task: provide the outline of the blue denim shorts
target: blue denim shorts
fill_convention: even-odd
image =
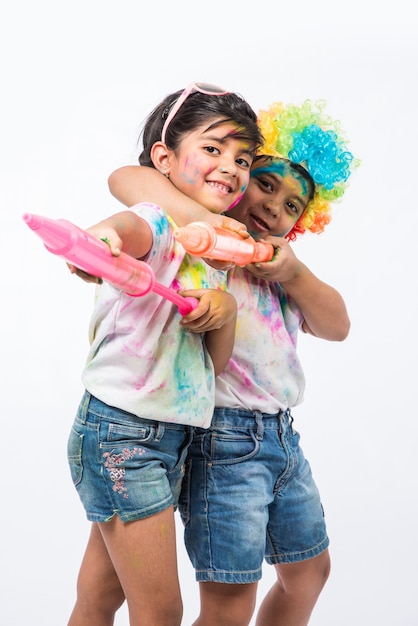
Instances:
[[[68,459],[72,478],[89,520],[96,522],[108,521],[117,514],[124,523],[150,516],[172,505],[177,506],[188,448],[192,438],[192,427],[178,424],[142,419],[124,411],[107,405],[85,392],[72,427],[68,442]]]
[[[189,449],[179,508],[185,528],[185,543],[198,580],[226,583],[250,583],[261,579],[263,558],[270,564],[299,562],[313,557],[324,551],[329,544],[319,492],[313,480],[310,467],[299,445],[299,435],[292,427],[293,419],[288,411],[272,415],[238,409],[216,409],[211,427],[207,430],[195,428],[193,441]]]

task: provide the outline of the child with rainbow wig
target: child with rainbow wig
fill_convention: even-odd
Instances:
[[[358,163],[348,149],[338,127],[324,112],[324,104],[307,101],[300,106],[276,104],[258,114],[260,128],[265,140],[260,157],[253,163],[249,185],[242,200],[227,215],[243,222],[252,236],[272,243],[277,250],[271,262],[228,270],[228,288],[238,303],[238,317],[233,353],[227,366],[216,379],[216,408],[209,430],[197,428],[188,454],[187,467],[179,507],[185,527],[185,544],[200,583],[201,613],[193,626],[245,626],[250,622],[256,601],[257,581],[261,578],[263,558],[276,569],[277,580],[262,602],[256,618],[257,626],[306,626],[330,571],[329,543],[320,496],[299,443],[299,433],[294,429],[291,410],[303,401],[305,378],[296,350],[298,330],[332,341],[343,341],[348,334],[350,324],[344,301],[336,290],[321,281],[296,257],[290,243],[307,231],[320,234],[331,220],[331,203],[342,198],[349,178]]]
[[[228,211],[229,217],[244,223],[251,235],[275,245],[273,261],[228,269],[228,288],[237,301],[238,315],[234,347],[230,361],[216,380],[216,406],[210,428],[195,428],[192,445],[189,449],[179,508],[185,527],[185,544],[200,585],[201,611],[193,626],[247,626],[255,609],[257,584],[262,574],[263,559],[276,568],[277,580],[262,602],[256,620],[257,626],[306,626],[330,572],[329,543],[320,496],[299,443],[299,433],[294,429],[291,409],[303,401],[305,378],[296,350],[298,330],[332,341],[342,341],[348,336],[350,323],[344,301],[336,290],[319,279],[295,255],[290,243],[307,230],[314,233],[322,232],[331,219],[331,203],[342,198],[349,178],[358,162],[347,148],[337,123],[324,113],[324,104],[307,101],[300,106],[276,104],[259,114],[259,124],[265,140],[261,153],[253,163],[249,185],[241,201]],[[205,217],[198,205],[182,194],[158,172],[146,167],[128,166],[113,173],[109,180],[111,192],[128,206],[146,199],[168,207],[179,226]],[[100,603],[105,587],[114,599],[114,613],[123,601],[123,592],[111,567],[84,589],[83,600],[93,606]],[[99,625],[111,624],[112,610],[108,601],[109,621]]]
[[[314,183],[314,195],[300,219],[291,232],[290,239],[295,240],[297,235],[309,231],[320,234],[331,220],[331,203],[342,198],[347,186],[347,180],[353,171],[360,163],[347,148],[345,138],[340,133],[340,123],[324,113],[325,101],[319,100],[314,104],[308,99],[301,106],[289,105],[285,106],[280,102],[275,103],[267,110],[260,111],[258,115],[259,125],[263,134],[264,140],[262,155],[285,159],[304,168],[308,173]]]

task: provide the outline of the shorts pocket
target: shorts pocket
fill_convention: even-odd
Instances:
[[[209,460],[214,464],[230,464],[243,462],[251,458],[257,454],[260,448],[260,444],[252,431],[248,432],[241,432],[234,430],[229,431],[224,430],[222,431],[213,431],[209,441],[207,443],[206,450],[209,455]]]
[[[122,424],[113,422],[106,426],[107,430],[107,435],[106,440],[101,443],[112,443],[116,442],[121,443],[124,441],[131,443],[134,441],[141,442],[151,441],[155,435],[155,428],[152,424],[145,426],[138,426],[126,424]]]
[[[67,446],[67,456],[70,468],[71,475],[74,485],[77,486],[81,481],[83,472],[82,455],[82,451],[84,435],[79,433],[72,427]]]

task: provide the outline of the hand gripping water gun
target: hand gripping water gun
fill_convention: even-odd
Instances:
[[[173,290],[155,281],[155,276],[151,267],[146,263],[138,260],[122,252],[117,257],[112,255],[109,246],[103,241],[96,238],[67,220],[47,218],[39,215],[24,213],[23,220],[43,241],[45,246],[48,251],[61,257],[78,268],[94,276],[99,276],[117,288],[134,297],[142,296],[152,291],[172,302],[177,306],[181,315],[186,315],[196,308],[199,302],[196,298],[188,297],[183,297]]]
[[[175,238],[179,241],[187,252],[195,256],[204,257],[211,259],[225,261],[230,261],[239,266],[244,266],[250,263],[270,261],[273,257],[274,253],[274,247],[270,244],[261,242],[257,242],[251,237],[244,239],[238,234],[204,222],[193,222],[188,225],[183,227],[179,227],[173,234]]]

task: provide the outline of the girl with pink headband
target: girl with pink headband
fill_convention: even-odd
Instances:
[[[236,318],[236,301],[227,291],[225,276],[196,257],[191,257],[174,238],[174,223],[166,211],[152,203],[140,203],[128,210],[118,212],[88,229],[89,234],[106,242],[114,256],[124,253],[149,264],[158,283],[198,299],[198,306],[184,317],[173,303],[152,291],[139,297],[132,296],[103,280],[98,288],[89,328],[90,347],[82,374],[84,392],[74,419],[68,441],[68,459],[72,478],[92,529],[78,584],[80,590],[85,579],[90,584],[98,576],[101,602],[99,614],[92,616],[84,602],[77,602],[69,622],[73,626],[82,623],[99,626],[106,611],[101,609],[115,598],[101,576],[110,564],[121,582],[128,606],[131,626],[179,626],[183,608],[178,578],[174,510],[177,505],[188,447],[191,442],[194,425],[209,426],[214,408],[216,374],[223,369],[232,351]],[[144,139],[151,159],[168,174],[177,187],[200,203],[222,213],[239,200],[249,181],[251,163],[261,138],[255,113],[239,94],[221,93],[197,85],[192,95],[183,96],[183,103],[169,124],[167,114],[180,95],[170,93],[151,113],[144,127]],[[168,150],[161,138],[162,129],[176,145],[176,150]],[[93,574],[84,579],[83,573],[90,562]]]
[[[261,604],[256,620],[257,626],[306,626],[330,571],[329,543],[321,500],[308,463],[301,449],[291,410],[304,400],[305,378],[296,350],[298,330],[331,341],[342,341],[348,336],[350,323],[344,301],[336,290],[319,279],[295,255],[290,243],[306,231],[321,233],[330,221],[332,203],[342,198],[350,176],[359,163],[347,148],[337,123],[324,113],[324,104],[307,101],[301,106],[276,104],[259,114],[259,123],[265,142],[252,167],[250,183],[241,201],[228,212],[228,216],[244,223],[251,235],[275,245],[276,251],[273,261],[228,270],[228,288],[237,301],[238,317],[233,353],[229,362],[216,379],[216,406],[210,428],[194,428],[193,442],[189,450],[179,507],[185,527],[185,544],[200,584],[201,612],[193,626],[247,626],[255,608],[257,582],[261,578],[263,559],[276,568],[277,580]],[[119,169],[109,179],[111,191],[127,205],[147,199],[168,207],[178,226],[186,225],[200,210],[198,205],[180,193],[154,169],[133,166]],[[123,592],[110,565],[101,581],[95,577],[78,593],[94,614],[99,611],[104,581],[112,591],[113,607],[107,601],[108,621],[97,622],[97,626],[108,625],[123,600]]]

